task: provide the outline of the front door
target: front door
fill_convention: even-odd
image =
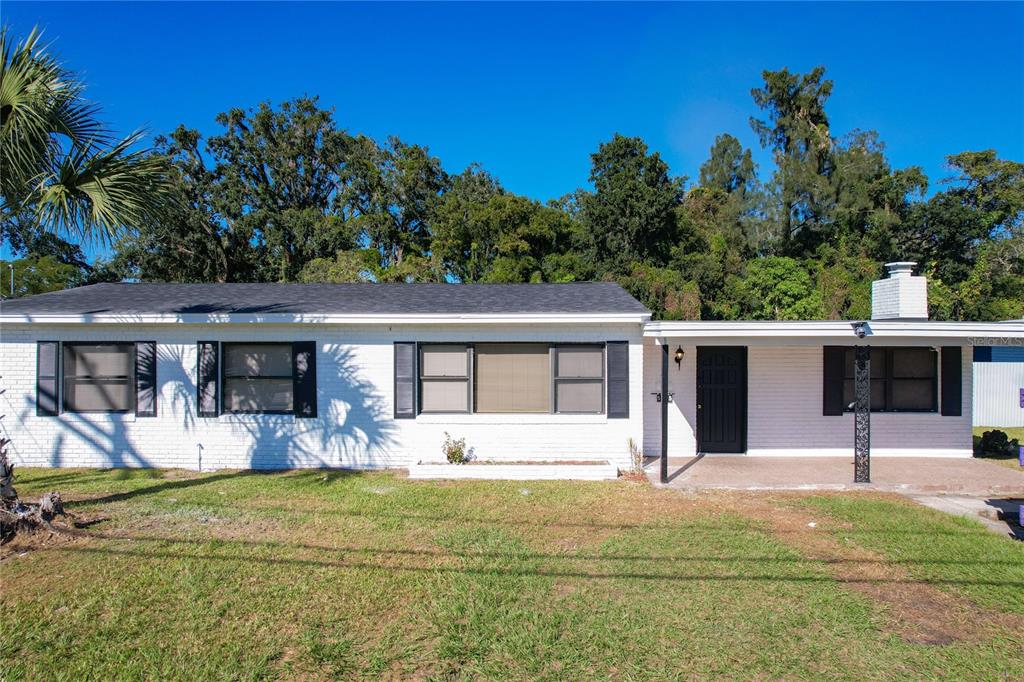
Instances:
[[[697,347],[697,450],[702,453],[743,453],[746,448],[746,387],[747,349],[743,347]]]

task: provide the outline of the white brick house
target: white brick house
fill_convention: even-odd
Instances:
[[[192,468],[401,467],[421,461],[438,461],[444,432],[465,439],[477,458],[489,460],[607,460],[624,469],[629,465],[628,438],[640,444],[646,454],[665,458],[716,452],[761,455],[851,456],[853,437],[851,356],[854,346],[871,345],[872,454],[971,456],[971,352],[975,339],[1024,339],[1024,324],[930,322],[919,319],[919,296],[885,296],[883,320],[859,322],[652,322],[645,308],[614,283],[533,285],[219,285],[125,284],[98,285],[0,303],[0,411],[15,463],[33,466],[144,466]],[[923,286],[907,273],[909,292]]]

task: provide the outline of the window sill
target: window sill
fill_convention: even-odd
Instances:
[[[213,419],[226,423],[259,423],[266,424],[271,423],[287,424],[295,422],[295,416],[291,413],[284,414],[280,413],[227,413]]]
[[[134,412],[128,413],[115,412],[109,413],[96,412],[90,413],[62,412],[59,417],[62,421],[75,422],[97,422],[104,423],[115,422],[132,423],[136,421],[136,415]]]
[[[449,413],[430,413],[417,415],[415,423],[429,424],[500,425],[508,424],[521,425],[536,424],[540,425],[593,424],[604,424],[608,422],[606,414],[531,414],[509,413],[479,413],[471,414]]]

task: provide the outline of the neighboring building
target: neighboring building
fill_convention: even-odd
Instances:
[[[16,463],[37,466],[151,466],[196,468],[387,467],[439,460],[444,433],[465,438],[477,458],[497,460],[608,460],[623,468],[629,467],[628,438],[650,455],[683,456],[698,452],[850,456],[853,447],[851,349],[860,343],[872,346],[872,454],[971,456],[971,340],[978,337],[1024,338],[1024,324],[927,322],[923,279],[912,276],[906,264],[893,264],[893,277],[875,285],[875,322],[651,322],[648,310],[612,283],[473,285],[104,284],[8,301],[0,305],[0,367],[3,421]],[[660,401],[665,381],[671,401]]]
[[[974,388],[973,405],[973,426],[1004,427],[1024,427],[1024,345],[1009,346],[979,346],[974,348],[973,359]]]

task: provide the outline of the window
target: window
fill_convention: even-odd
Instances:
[[[481,413],[547,413],[551,411],[551,364],[548,344],[516,343],[493,343],[475,345],[476,366],[475,375],[475,411]]]
[[[69,412],[123,413],[132,411],[134,405],[134,343],[65,343],[63,363],[63,410]]]
[[[602,413],[604,405],[604,347],[600,345],[581,345],[579,346],[559,346],[555,348],[555,370],[554,377],[555,411],[561,413]]]
[[[878,412],[937,412],[937,354],[933,349],[925,347],[909,348],[871,348],[871,410]],[[847,348],[845,352],[845,368],[843,384],[843,403],[845,411],[851,411],[850,405],[854,399],[853,349]]]
[[[293,409],[293,376],[292,343],[225,343],[223,347],[223,411],[234,413],[291,413]]]
[[[420,403],[422,412],[447,412],[464,413],[469,411],[469,348],[465,345],[424,345],[420,351]]]

